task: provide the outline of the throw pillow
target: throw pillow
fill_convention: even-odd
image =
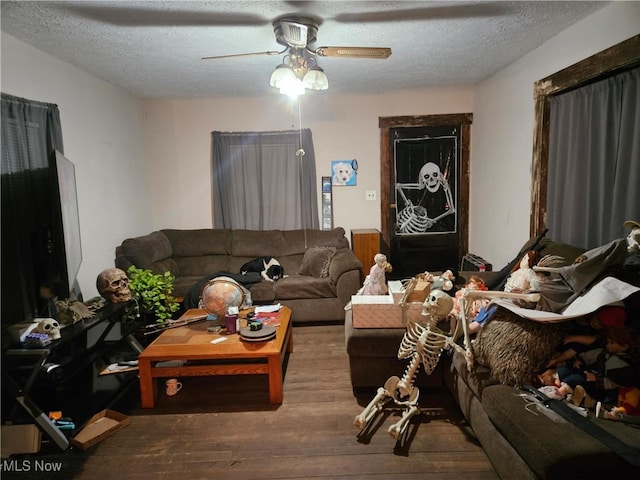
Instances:
[[[499,307],[487,324],[481,330],[472,344],[476,363],[490,369],[492,380],[501,384],[518,387],[525,385],[532,385],[536,375],[545,365],[561,344],[564,336],[568,330],[567,322],[555,323],[545,323],[523,318],[505,308]]]
[[[318,278],[325,278],[329,276],[329,268],[333,257],[336,251],[336,247],[310,247],[305,252],[299,272],[300,275],[311,276]]]

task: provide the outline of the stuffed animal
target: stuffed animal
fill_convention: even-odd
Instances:
[[[458,274],[457,270],[453,268],[449,268],[440,275],[436,276],[430,273],[426,272],[424,274],[424,280],[430,282],[431,282],[431,290],[441,290],[453,294],[454,283],[456,279]]]

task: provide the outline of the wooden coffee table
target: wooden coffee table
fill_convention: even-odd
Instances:
[[[211,322],[205,320],[166,330],[138,356],[139,377],[142,408],[153,408],[157,394],[157,377],[205,376],[214,375],[243,375],[266,374],[269,380],[269,393],[271,403],[283,403],[283,363],[286,353],[293,351],[291,312],[287,307],[281,307],[279,314],[279,324],[276,328],[276,338],[263,342],[251,342],[243,341],[239,334],[213,333],[206,332]],[[172,360],[185,361],[183,366],[157,366],[157,362],[163,362]],[[186,312],[181,318],[198,314],[207,314],[204,310],[192,310]],[[214,344],[210,341],[225,337],[225,341]]]

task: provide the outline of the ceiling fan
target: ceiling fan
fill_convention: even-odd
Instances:
[[[284,55],[282,64],[278,65],[272,74],[270,80],[270,86],[280,89],[280,92],[291,96],[296,96],[304,93],[305,89],[318,90],[326,90],[328,86],[328,80],[323,70],[317,63],[316,56],[327,57],[380,59],[387,59],[391,54],[391,48],[369,47],[324,46],[315,48],[311,47],[316,41],[319,22],[309,17],[295,16],[283,16],[273,21],[273,25],[277,43],[285,47],[280,51],[270,51],[203,57],[204,60],[249,56],[274,55]]]
[[[271,55],[279,55],[292,50],[304,50],[307,54],[327,57],[365,58],[378,59],[387,59],[391,54],[391,48],[367,47],[350,47],[324,46],[311,49],[310,45],[314,44],[317,39],[319,22],[309,17],[295,16],[283,16],[274,20],[273,25],[277,43],[283,45],[285,49],[281,51],[270,51],[203,57],[204,60],[248,56]]]

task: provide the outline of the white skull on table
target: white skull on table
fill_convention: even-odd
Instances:
[[[61,338],[60,329],[60,324],[56,320],[49,318],[42,320],[32,331],[36,333],[41,333],[48,334],[52,339],[56,340]]]
[[[101,296],[113,303],[121,303],[129,301],[131,298],[131,293],[129,285],[129,280],[126,274],[123,270],[116,268],[112,268],[104,270],[100,273],[97,279],[96,284],[97,289]]]

